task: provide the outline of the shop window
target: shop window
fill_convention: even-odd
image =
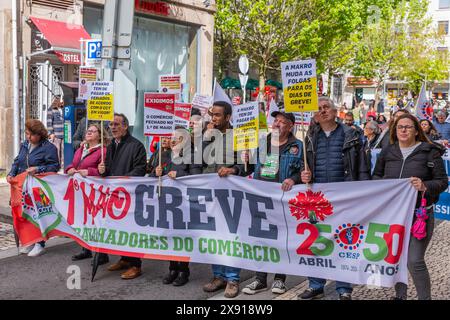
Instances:
[[[439,9],[449,9],[450,7],[450,0],[439,0]]]
[[[195,86],[196,73],[196,69],[190,65],[196,64],[197,60],[196,28],[190,26],[182,25],[160,21],[141,16],[135,16],[132,43],[132,49],[131,66],[137,77],[138,90],[157,91],[159,86],[159,75],[168,74],[180,74],[182,83]],[[103,9],[85,6],[83,17],[85,29],[92,35],[101,35],[103,23]],[[186,84],[184,90],[185,95],[184,100],[188,101],[189,88]]]

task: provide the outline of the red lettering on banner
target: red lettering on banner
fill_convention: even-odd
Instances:
[[[131,199],[130,194],[122,187],[118,187],[120,188],[115,189],[112,194],[111,197],[108,202],[108,213],[111,218],[115,220],[120,220],[124,218],[127,214],[131,204]],[[114,216],[113,207],[113,206],[117,208],[118,209],[122,209],[122,213],[118,216]],[[120,193],[124,193],[123,194],[124,197],[119,197]]]
[[[81,189],[83,200],[83,209],[84,213],[83,218],[83,223],[85,226],[88,222],[88,216],[91,215],[91,223],[94,224],[94,220],[101,211],[103,219],[108,214],[111,219],[120,220],[124,218],[128,213],[131,203],[131,195],[122,187],[117,188],[111,193],[109,187],[104,190],[105,186],[101,185],[96,191],[94,183],[88,185],[84,182],[78,183],[78,181],[72,178],[69,181],[64,200],[69,201],[68,210],[67,221],[69,225],[74,225],[75,216],[75,192]],[[96,195],[97,191],[100,194],[97,200]],[[115,210],[119,210],[118,214],[113,213]],[[90,190],[88,193],[86,190],[89,185]]]
[[[72,177],[69,181],[67,189],[63,199],[69,201],[68,210],[67,221],[69,225],[73,225],[74,223],[74,217],[75,199],[74,180]]]

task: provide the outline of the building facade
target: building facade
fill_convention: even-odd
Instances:
[[[27,118],[45,119],[45,111],[50,105],[54,97],[63,94],[60,82],[77,82],[80,62],[80,38],[101,38],[103,22],[103,8],[106,0],[5,0],[0,2],[0,95],[0,169],[8,169],[13,159],[13,87],[12,82],[14,69],[11,45],[12,33],[11,8],[12,1],[16,1],[18,8],[18,53],[19,57],[21,128]],[[144,0],[126,0],[135,3],[135,13],[132,45],[131,68],[136,77],[136,94],[139,98],[144,91],[158,91],[159,75],[172,74],[180,74],[183,87],[183,100],[189,102],[195,93],[211,94],[213,81],[213,39],[215,2],[199,0],[168,0],[164,1]],[[137,114],[143,114],[143,100],[138,98],[135,106],[126,106],[136,112],[136,122],[143,120]],[[22,131],[20,140],[24,139]]]

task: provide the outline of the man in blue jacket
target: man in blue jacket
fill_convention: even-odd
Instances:
[[[315,116],[317,124],[311,127],[306,138],[306,148],[308,168],[301,173],[301,181],[304,183],[324,183],[349,181],[370,180],[370,175],[365,150],[359,135],[356,130],[340,123],[336,122],[337,111],[334,103],[329,97],[319,97],[319,111]],[[324,291],[325,279],[315,278],[309,277],[309,287],[297,299],[304,300],[317,299],[323,297]],[[336,289],[339,294],[340,300],[351,300],[352,289],[351,284],[343,282],[336,281]]]
[[[300,174],[303,164],[303,145],[301,141],[295,138],[292,132],[295,124],[295,116],[291,113],[280,112],[276,111],[271,114],[274,119],[272,127],[272,132],[267,137],[267,150],[259,150],[256,165],[249,168],[254,172],[254,179],[270,182],[280,183],[282,191],[287,191],[291,190],[292,186],[300,183]],[[267,289],[267,273],[263,272],[257,272],[255,280],[248,285],[243,290],[244,293],[252,295]],[[281,294],[286,292],[285,280],[287,275],[281,274],[276,274],[271,288],[272,293]]]

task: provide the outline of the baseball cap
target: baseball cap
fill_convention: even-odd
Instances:
[[[292,124],[295,124],[295,117],[293,113],[288,113],[277,111],[275,111],[271,113],[271,116],[274,118],[279,115],[283,116],[283,117],[292,122]]]

